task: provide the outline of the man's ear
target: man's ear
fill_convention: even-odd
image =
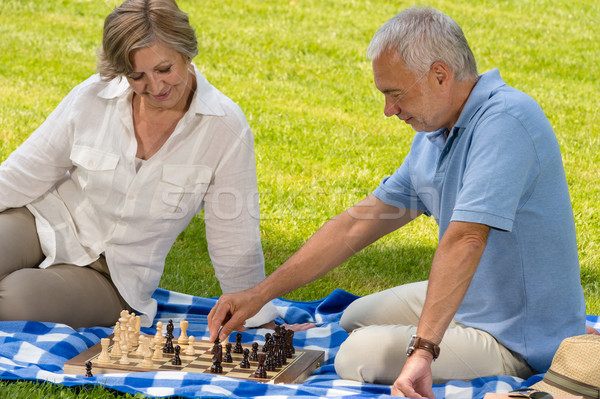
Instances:
[[[453,73],[447,65],[439,61],[434,63],[431,67],[431,72],[435,80],[441,89],[446,89],[449,85],[453,77]]]

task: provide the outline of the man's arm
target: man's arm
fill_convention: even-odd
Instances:
[[[451,222],[443,236],[435,253],[430,273],[426,299],[417,330],[417,335],[439,345],[448,326],[463,300],[485,248],[489,231],[489,226],[474,223],[460,222]],[[392,387],[392,394],[416,398],[423,396],[433,397],[432,387],[431,366],[433,356],[425,350],[416,350],[413,355],[409,357],[400,375]]]
[[[233,329],[242,329],[246,319],[250,317],[268,301],[286,294],[322,276],[354,254],[381,237],[401,227],[420,215],[421,211],[411,211],[394,207],[383,202],[371,194],[360,202],[327,222],[291,257],[270,276],[252,288],[235,294],[223,295],[208,316],[208,322],[211,342],[215,339],[219,330],[223,326],[220,336],[223,340]]]

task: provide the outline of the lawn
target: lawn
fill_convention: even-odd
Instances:
[[[180,0],[180,7],[189,13],[198,34],[200,51],[194,62],[209,81],[241,106],[254,132],[262,219],[260,229],[268,274],[299,248],[321,224],[368,194],[400,165],[408,150],[414,132],[396,119],[383,116],[383,96],[374,89],[370,63],[364,55],[371,36],[384,21],[414,2],[382,0],[207,0],[203,1]],[[598,94],[600,90],[600,36],[597,29],[600,7],[595,0],[487,0],[475,2],[464,0],[432,0],[427,3],[449,14],[461,25],[474,52],[481,72],[497,67],[507,83],[532,95],[541,104],[556,132],[562,151],[575,215],[582,278],[589,314],[600,314],[600,151]],[[6,158],[44,119],[71,88],[95,72],[96,50],[100,42],[103,19],[117,3],[113,1],[63,0],[51,1],[0,0],[0,159]],[[297,301],[322,298],[338,287],[361,296],[402,283],[426,279],[437,241],[437,231],[434,221],[423,216],[402,230],[385,237],[322,278],[286,296]],[[161,287],[200,296],[217,296],[220,292],[206,251],[203,220],[200,214],[180,237],[168,257]],[[107,397],[111,392],[44,388],[28,383],[0,384],[10,397]]]

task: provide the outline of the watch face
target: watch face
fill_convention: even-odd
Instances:
[[[416,338],[416,335],[412,335],[406,350],[407,357],[411,355],[414,351],[414,342]]]

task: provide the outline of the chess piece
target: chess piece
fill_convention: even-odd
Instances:
[[[181,332],[179,337],[177,341],[180,346],[184,347],[189,344],[188,343],[187,329],[189,324],[189,322],[185,320],[181,321],[180,322],[180,328]]]
[[[85,377],[93,377],[92,370],[92,362],[90,361],[88,361],[85,363],[86,371]]]
[[[120,357],[122,354],[121,346],[120,342],[121,338],[121,334],[120,323],[116,322],[113,332],[113,346],[110,355],[116,357]]]
[[[267,352],[268,350],[268,345],[270,344],[271,340],[271,335],[270,333],[266,333],[265,336],[265,342],[262,349],[263,352]]]
[[[161,343],[162,345],[163,334],[162,336],[162,331],[163,323],[160,321],[158,321],[156,325],[155,341],[157,341]]]
[[[249,360],[253,361],[257,361],[258,359],[258,346],[259,346],[257,342],[254,342],[252,345],[252,350],[249,357]]]
[[[211,372],[216,373],[222,373],[222,346],[218,338],[215,340],[215,344],[213,347],[212,351],[213,355],[212,360],[213,365],[211,367]]]
[[[150,351],[147,351],[143,361],[142,360],[141,366],[144,367],[150,368],[153,367],[153,359],[152,361],[153,356],[153,352],[149,350]]]
[[[160,346],[162,345],[156,344],[154,350],[152,357],[152,359],[162,359],[163,357],[163,348]]]
[[[259,354],[258,357],[258,367],[256,371],[254,373],[254,377],[257,378],[267,378],[267,374],[264,365],[266,357],[266,355],[264,354]]]
[[[124,351],[123,350],[121,359],[119,361],[120,364],[129,364],[130,362],[128,356],[128,351]]]
[[[101,341],[101,352],[98,358],[98,363],[110,363],[110,357],[108,349],[110,344],[110,338],[102,338]]]
[[[172,320],[169,320],[169,321],[166,328],[167,330],[165,346],[163,348],[163,352],[166,353],[174,353],[173,341],[174,335],[173,337],[174,326]]]
[[[146,342],[145,352],[143,353],[143,357],[144,359],[141,364],[141,366],[151,368],[153,365],[153,356],[154,354],[151,347],[151,339],[148,337],[144,337]]]
[[[180,345],[176,345],[174,348],[174,356],[171,362],[174,365],[181,365],[182,363],[180,356],[181,347]]]
[[[137,355],[143,356],[146,351],[146,350],[149,345],[146,340],[146,336],[140,335],[138,339],[138,346],[136,352]]]
[[[221,374],[223,371],[220,361],[214,357],[212,359],[213,364],[211,367],[211,372],[214,373]]]
[[[243,352],[243,358],[240,364],[239,365],[240,368],[250,368],[249,355],[249,351],[248,349],[244,349]]]
[[[184,352],[185,355],[194,356],[195,354],[195,350],[194,346],[195,338],[194,336],[189,336],[188,343],[188,345]]]
[[[231,353],[232,347],[231,343],[227,343],[226,346],[226,350],[225,354],[223,358],[223,362],[228,363],[232,363],[233,361]]]
[[[293,341],[294,331],[292,330],[287,330],[286,328],[284,335],[285,347],[286,357],[288,358],[292,358],[294,353],[295,353],[295,349],[293,345]]]
[[[173,335],[174,329],[174,325],[172,320],[169,320],[166,328],[167,334],[168,337],[169,335],[171,339],[175,337]]]
[[[236,342],[235,346],[233,350],[234,353],[243,353],[243,348],[241,342],[242,338],[242,334],[238,332],[236,335]]]

